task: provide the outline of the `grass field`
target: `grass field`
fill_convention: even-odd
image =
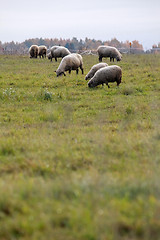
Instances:
[[[0,56],[0,240],[97,240],[145,240],[160,240],[160,123],[160,55],[126,55],[118,65],[122,67],[122,82],[118,88],[115,83],[110,83],[110,89],[106,86],[100,86],[94,89],[89,89],[84,78],[92,65],[98,62],[98,56],[84,56],[84,75],[73,72],[69,75],[57,78],[55,72],[61,60],[52,63],[45,59],[31,59],[27,56]],[[104,59],[109,63],[109,59]]]

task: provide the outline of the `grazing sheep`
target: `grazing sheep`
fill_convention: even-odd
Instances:
[[[51,49],[51,55],[49,55],[48,60],[49,58],[52,62],[52,58],[55,58],[56,63],[57,62],[57,58],[62,58],[72,53],[66,48],[62,46],[53,46]]]
[[[71,70],[76,70],[77,75],[78,74],[78,70],[80,70],[77,68],[80,68],[82,72],[83,75],[83,60],[81,55],[79,54],[74,53],[70,54],[66,56],[62,59],[60,64],[57,70],[58,71],[55,71],[57,75],[57,77],[63,74],[64,74],[65,77],[65,71],[69,71],[70,74],[71,72]]]
[[[46,57],[47,49],[47,47],[43,45],[42,45],[38,47],[38,55],[41,59],[42,56],[42,58]]]
[[[110,82],[117,82],[117,86],[121,83],[122,73],[122,71],[120,67],[116,65],[111,65],[113,66],[108,66],[100,69],[96,72],[94,76],[89,80],[88,85],[91,89],[91,87],[96,87],[98,85],[102,84],[102,87],[104,83],[109,87],[107,88],[111,87],[107,84]]]
[[[38,46],[36,45],[32,45],[29,49],[30,58],[37,58],[38,54]]]
[[[53,46],[53,47],[51,47],[50,52],[47,54],[48,59],[52,61],[52,59],[54,56],[53,56],[53,53],[54,53],[55,49],[57,49],[59,46]],[[53,56],[53,57],[52,57]]]
[[[99,57],[99,62],[101,62],[103,57],[110,57],[110,63],[112,60],[112,58],[114,63],[114,59],[115,57],[117,61],[121,61],[122,57],[122,56],[118,50],[119,49],[114,48],[116,47],[106,46],[99,46],[97,50]]]
[[[85,78],[85,80],[91,79],[97,71],[98,70],[101,68],[108,66],[108,64],[106,63],[99,63],[94,65],[93,65],[89,72],[88,73]]]

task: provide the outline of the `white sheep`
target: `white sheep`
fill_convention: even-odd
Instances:
[[[99,63],[94,65],[93,65],[89,72],[88,73],[85,78],[85,80],[91,79],[97,71],[98,70],[101,68],[108,66],[108,64],[106,63]]]
[[[42,58],[46,57],[47,51],[47,47],[43,45],[42,45],[38,47],[38,55],[41,59],[42,56]]]
[[[54,54],[55,49],[57,49],[60,46],[57,46],[56,45],[50,48],[50,52],[47,54],[48,59],[51,60],[51,62],[53,57],[55,57],[53,55]],[[53,57],[52,57],[53,56]]]
[[[38,46],[36,45],[32,45],[29,49],[30,58],[37,58],[38,54]]]
[[[52,62],[52,58],[55,58],[56,63],[57,62],[57,58],[62,58],[72,53],[66,48],[62,46],[54,46],[50,49],[51,51],[49,57],[48,55],[48,60],[49,58]]]
[[[66,56],[62,59],[58,68],[55,72],[56,72],[57,76],[57,77],[63,74],[65,77],[65,71],[69,71],[70,74],[71,72],[71,70],[76,70],[77,75],[78,73],[79,67],[81,70],[83,75],[83,60],[81,55],[76,53],[71,53],[73,54],[70,54]]]
[[[89,80],[88,85],[91,89],[91,87],[96,87],[98,85],[102,84],[102,87],[104,83],[109,87],[107,88],[111,87],[107,84],[110,82],[117,82],[117,85],[118,87],[121,82],[122,76],[122,71],[120,67],[116,65],[111,65],[113,66],[109,66],[99,69],[91,79]]]
[[[101,62],[103,57],[110,57],[110,63],[112,60],[112,58],[114,63],[114,59],[115,57],[117,61],[121,61],[122,57],[121,53],[119,52],[117,48],[109,46],[99,46],[97,49],[97,50],[99,57],[99,62]]]

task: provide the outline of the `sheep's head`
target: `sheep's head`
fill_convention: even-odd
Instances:
[[[88,80],[89,78],[88,74],[87,76],[86,74],[85,80]]]
[[[122,55],[120,55],[122,54],[118,55],[116,59],[117,61],[121,61],[122,59]]]
[[[92,73],[89,71],[85,78],[85,80],[91,79],[93,77],[93,73]]]
[[[63,72],[61,72],[57,70],[58,71],[55,71],[57,75],[57,77],[62,76],[62,75],[66,76],[67,75]]]
[[[88,87],[92,88],[96,86],[95,82],[92,80],[91,79],[88,83]]]
[[[47,54],[47,56],[49,60],[52,59],[51,54]]]

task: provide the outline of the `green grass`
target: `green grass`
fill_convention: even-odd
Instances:
[[[122,67],[122,82],[118,88],[114,82],[110,84],[110,89],[106,86],[89,89],[84,78],[92,65],[98,62],[98,56],[84,56],[84,75],[73,72],[69,75],[57,78],[55,72],[60,62],[50,62],[46,59],[31,59],[21,56],[0,56],[0,192],[0,240],[14,240],[18,239],[29,240],[113,240],[143,240],[160,240],[160,190],[159,185],[160,177],[160,113],[159,109],[160,103],[160,55],[126,55],[118,65]]]

